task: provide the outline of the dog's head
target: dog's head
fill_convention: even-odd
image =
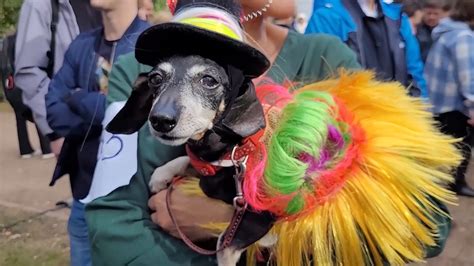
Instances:
[[[242,72],[230,66],[225,68],[220,64],[208,59],[198,56],[175,56],[161,62],[148,73],[140,75],[136,82],[131,96],[125,106],[109,124],[107,130],[113,133],[129,134],[138,131],[148,119],[151,131],[162,143],[170,145],[180,145],[191,139],[198,140],[202,138],[207,131],[212,129],[216,126],[240,137],[245,137],[253,134],[265,126],[262,108],[256,97],[254,88],[251,81],[243,76]]]

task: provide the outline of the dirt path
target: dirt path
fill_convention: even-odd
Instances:
[[[48,186],[54,168],[55,159],[44,160],[39,157],[35,157],[31,159],[20,159],[16,134],[15,120],[13,113],[8,111],[3,105],[0,113],[0,205],[21,209],[29,212],[41,211],[53,207],[57,201],[70,198],[70,190],[67,178],[63,178],[53,187]],[[36,131],[31,123],[29,127],[30,138],[33,146],[39,148]],[[67,211],[53,213],[48,215],[65,220],[69,216]]]
[[[0,228],[23,220],[25,221],[13,227],[5,229],[0,229],[0,266],[27,266],[34,265],[57,266],[65,266],[69,264],[69,248],[66,230],[66,223],[69,213],[68,209],[51,212],[36,218],[30,219],[29,218],[45,210],[54,208],[57,201],[70,198],[70,190],[67,178],[62,179],[54,188],[48,186],[56,159],[43,160],[38,157],[30,159],[20,159],[16,134],[15,117],[7,105],[3,103],[0,107]],[[33,146],[39,148],[35,127],[30,123],[29,128],[30,138]]]

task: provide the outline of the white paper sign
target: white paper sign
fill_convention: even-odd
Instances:
[[[131,179],[137,170],[137,151],[138,133],[127,135],[118,135],[109,133],[105,129],[106,126],[125,105],[125,101],[112,103],[106,110],[104,121],[102,123],[104,128],[102,132],[101,141],[98,154],[98,159],[91,186],[88,196],[80,201],[85,204],[90,202],[97,198],[107,195],[118,188],[129,184]]]

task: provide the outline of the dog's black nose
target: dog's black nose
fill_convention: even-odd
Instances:
[[[163,115],[157,114],[158,115],[154,115],[150,116],[150,122],[152,127],[157,131],[163,133],[165,133],[169,132],[176,126],[177,122],[175,118],[167,115]]]

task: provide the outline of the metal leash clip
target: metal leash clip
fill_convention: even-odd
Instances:
[[[248,161],[248,155],[245,156],[239,160],[235,160],[235,153],[237,149],[237,144],[233,149],[231,155],[231,160],[234,165],[235,169],[235,173],[233,177],[235,182],[236,190],[236,195],[233,200],[233,204],[236,209],[239,210],[245,209],[247,207],[247,203],[243,197],[243,193],[242,184],[246,169],[247,159]]]

